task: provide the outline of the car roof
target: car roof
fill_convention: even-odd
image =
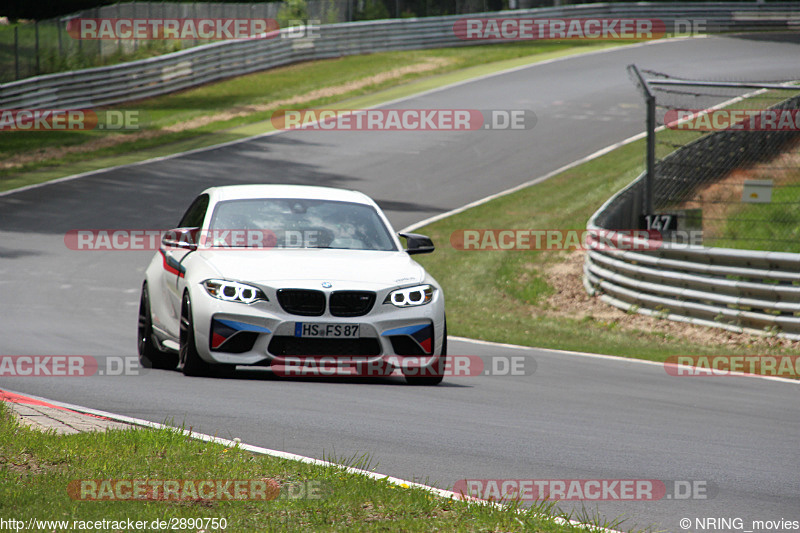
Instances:
[[[373,201],[366,195],[358,191],[318,186],[275,184],[256,184],[254,185],[237,185],[214,187],[210,188],[205,191],[213,202],[242,199],[273,198],[296,198],[354,202],[363,204],[374,205]]]

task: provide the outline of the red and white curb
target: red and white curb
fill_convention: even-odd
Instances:
[[[122,429],[128,427],[128,425],[105,417],[79,412],[38,399],[18,394],[0,390],[0,402],[5,402],[12,405],[11,409],[19,418],[22,423],[35,429],[47,431],[53,431],[57,434],[71,434],[90,431],[101,431],[107,429]]]

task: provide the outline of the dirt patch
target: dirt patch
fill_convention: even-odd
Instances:
[[[23,453],[12,459],[4,456],[0,456],[0,469],[4,469],[15,474],[22,475],[39,475],[50,471],[63,472],[66,468],[66,464],[39,463],[33,455],[27,453]]]
[[[273,110],[290,105],[302,105],[319,99],[338,96],[400,78],[407,75],[432,71],[449,64],[453,60],[445,58],[429,58],[424,61],[394,69],[371,76],[339,85],[322,88],[287,99],[273,101],[267,103],[233,107],[225,111],[181,122],[156,130],[143,131],[130,134],[112,134],[98,138],[76,146],[58,147],[50,147],[9,156],[0,163],[0,168],[5,169],[18,168],[26,164],[42,162],[63,157],[69,154],[89,153],[124,143],[155,138],[172,133],[187,131],[205,126],[212,123],[243,117],[255,113]]]
[[[599,297],[590,296],[586,291],[582,282],[584,258],[584,251],[576,251],[564,256],[562,260],[544,266],[543,273],[546,280],[556,291],[546,301],[546,310],[536,312],[547,315],[614,325],[624,331],[646,331],[683,339],[687,342],[710,346],[745,347],[751,350],[770,347],[793,347],[795,343],[787,339],[740,334],[721,329],[694,325],[632,313],[627,313],[603,302]]]
[[[443,58],[431,58],[423,62],[398,68],[369,77],[339,85],[319,89],[287,99],[273,101],[268,103],[234,107],[227,111],[190,120],[163,128],[163,131],[178,132],[201,127],[214,122],[223,121],[246,116],[258,112],[263,112],[277,109],[282,106],[299,105],[323,98],[328,98],[342,95],[374,85],[402,77],[409,74],[418,73],[434,70],[449,63],[450,60]]]

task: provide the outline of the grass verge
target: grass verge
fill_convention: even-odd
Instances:
[[[118,521],[124,525],[129,520],[151,523],[159,519],[178,526],[171,529],[199,531],[373,531],[377,530],[428,531],[519,531],[552,532],[573,531],[578,528],[558,524],[538,514],[552,508],[548,505],[521,510],[472,504],[438,497],[418,488],[398,486],[383,480],[375,480],[334,467],[324,467],[250,453],[240,449],[194,440],[172,430],[132,429],[61,436],[36,431],[21,425],[13,418],[8,407],[0,401],[0,518],[24,521],[27,527],[29,519],[63,521],[67,523],[40,524],[33,530],[62,531],[78,529],[75,522]],[[77,480],[95,480],[100,488],[103,480],[131,480],[186,480],[274,480],[281,485],[280,497],[273,500],[232,500],[193,498],[181,500],[141,501],[88,501],[71,497],[68,488]],[[197,519],[225,519],[225,528],[210,526],[210,521],[197,528]],[[110,526],[96,529],[108,531],[129,529]],[[351,459],[351,466],[369,467]]]
[[[485,74],[568,55],[626,44],[614,42],[535,42],[530,42],[382,53],[338,58],[297,64],[230,79],[177,93],[114,107],[113,111],[136,111],[140,119],[140,130],[112,132],[98,129],[83,131],[0,131],[0,190],[7,190],[74,174],[218,144],[272,131],[270,117],[278,110],[314,107],[362,108]]]

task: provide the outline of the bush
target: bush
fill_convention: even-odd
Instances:
[[[390,18],[390,14],[386,6],[382,0],[363,0],[363,7],[361,7],[361,2],[359,2],[359,9],[355,12],[354,20],[371,20],[386,19]]]

